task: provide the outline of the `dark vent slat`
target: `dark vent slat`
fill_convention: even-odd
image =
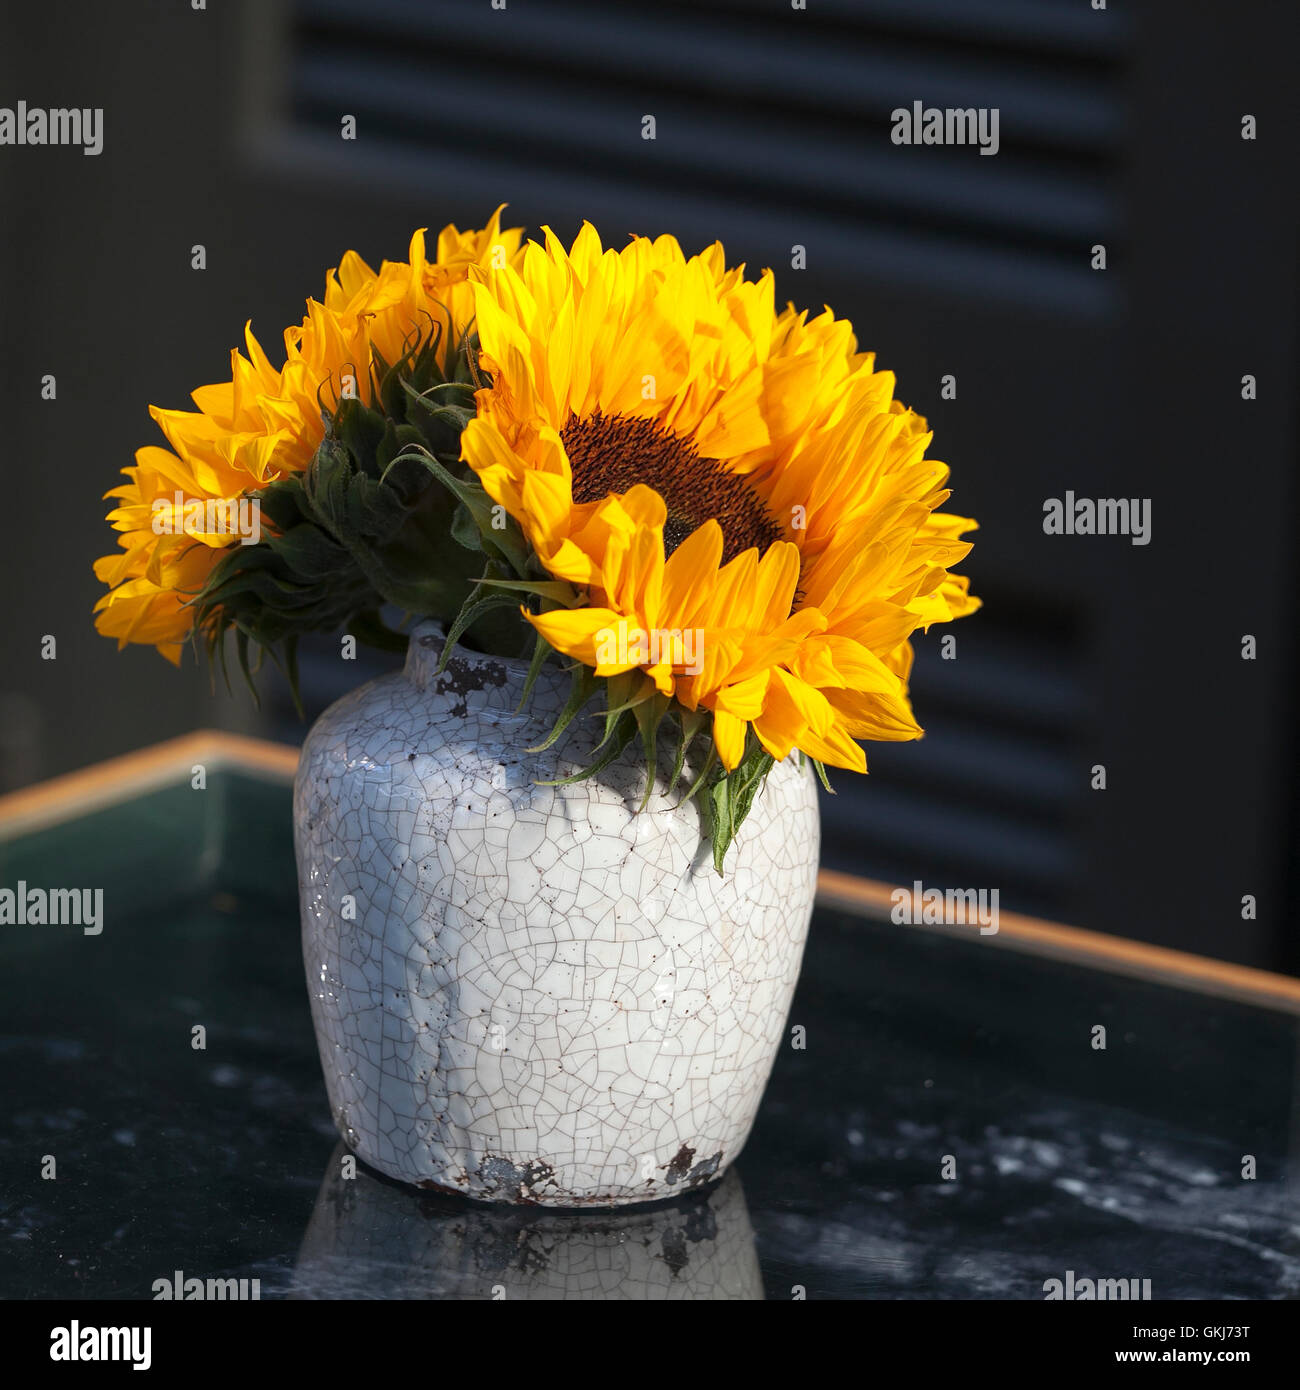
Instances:
[[[994,644],[984,634],[968,636],[957,629],[960,658],[949,662],[938,655],[933,636],[918,635],[911,683],[914,697],[931,710],[959,710],[971,717],[1001,722],[1019,728],[1050,733],[1076,728],[1087,712],[1079,678],[1071,671],[1072,653],[1063,653],[1057,662],[1047,661],[1028,639],[1005,638]]]
[[[696,101],[655,101],[658,137],[653,145],[640,139],[640,109],[629,102],[621,111],[608,100],[578,92],[558,102],[555,88],[545,81],[516,80],[509,109],[486,105],[474,118],[477,141],[519,147],[541,139],[549,150],[568,149],[575,160],[601,160],[622,176],[664,178],[666,167],[693,180],[744,187],[755,165],[779,171],[782,196],[844,210],[915,216],[935,226],[963,218],[969,224],[1081,246],[1085,238],[1113,234],[1112,208],[1097,179],[1022,166],[1006,156],[987,161],[974,150],[927,150],[925,158],[903,157],[888,142],[827,132],[811,143],[806,134],[778,122],[720,114]],[[423,67],[317,54],[303,59],[294,94],[308,109],[325,115],[344,110],[383,122],[387,129],[424,126],[433,141],[445,125],[447,106],[463,107],[475,101],[475,81],[452,73],[432,88]]]
[[[1068,86],[1030,60],[975,51],[941,58],[896,41],[846,34],[838,39],[801,34],[793,27],[774,44],[772,33],[687,12],[666,26],[661,17],[621,11],[614,25],[600,6],[552,4],[537,10],[522,8],[505,20],[485,7],[425,8],[384,0],[367,5],[364,28],[370,47],[399,43],[406,54],[426,43],[443,52],[450,44],[483,64],[487,75],[504,63],[515,63],[563,88],[566,104],[575,97],[566,76],[579,68],[587,84],[625,91],[639,82],[665,83],[757,104],[776,112],[814,107],[827,119],[842,116],[887,120],[892,109],[919,100],[940,107],[999,107],[1003,142],[1025,139],[1090,152],[1113,145],[1119,134],[1118,116],[1106,76],[1081,76]],[[338,45],[349,63],[364,56],[368,41],[356,33],[357,13],[352,0],[309,0],[302,11],[315,24],[315,42]],[[454,67],[443,80],[458,76]]]
[[[340,160],[337,127],[318,129],[300,125],[286,154],[299,176],[331,181],[347,175],[377,188],[432,189],[430,218],[437,217],[436,181],[450,182],[489,208],[507,191],[512,207],[552,205],[557,181],[563,180],[566,203],[576,208],[597,210],[607,244],[618,244],[626,233],[671,231],[691,250],[703,248],[741,220],[752,243],[773,248],[762,264],[777,264],[796,240],[806,245],[825,273],[860,278],[865,264],[877,280],[924,286],[927,294],[951,296],[956,302],[985,304],[993,300],[1086,318],[1110,316],[1118,305],[1118,276],[1094,274],[1078,247],[1066,253],[979,241],[956,232],[913,227],[903,231],[855,216],[814,215],[779,203],[710,190],[658,185],[654,220],[648,217],[643,185],[617,183],[603,173],[544,165],[521,154],[487,161],[472,152],[443,147],[433,158],[419,143],[371,140],[358,158]]]
[[[816,0],[812,13],[849,29],[872,31],[885,27],[933,41],[937,36],[992,46],[997,44],[1076,56],[1080,54],[1114,56],[1127,33],[1127,17],[1118,5],[1103,13],[1092,10],[1086,0],[981,0],[977,5],[968,0]],[[689,0],[693,7],[731,14],[752,14],[755,10],[784,17],[788,10],[787,0]]]
[[[301,167],[391,183],[452,179],[471,199],[508,189],[516,205],[582,207],[621,234],[646,228],[647,183],[675,232],[698,247],[736,224],[773,264],[795,240],[809,247],[822,273],[916,283],[931,293],[1092,316],[1112,314],[1123,290],[1122,271],[1100,277],[1088,266],[1089,247],[1103,239],[1121,264],[1126,230],[1119,215],[1118,160],[1123,134],[1124,20],[1068,0],[1010,0],[968,8],[958,0],[820,0],[806,12],[791,12],[785,0],[673,0],[614,11],[594,0],[537,0],[497,12],[485,4],[428,4],[421,0],[296,0],[286,79],[291,157]],[[930,107],[998,107],[1000,151],[994,159],[962,147],[899,148],[890,141],[890,112],[918,100]],[[339,147],[337,122],[344,111],[365,122],[365,159]],[[641,115],[655,114],[659,138],[652,144],[639,139]]]
[[[1078,794],[1081,773],[1067,750],[1039,747],[1009,735],[1000,736],[983,729],[961,726],[950,719],[940,724],[930,721],[932,730],[923,739],[904,744],[868,747],[868,767],[877,782],[897,783],[903,781],[974,806],[986,800],[1037,812],[1058,812]],[[852,774],[845,773],[831,782],[838,792],[840,780]]]
[[[896,880],[912,871],[923,877],[936,872],[962,872],[962,884],[997,886],[1010,908],[1022,886],[1026,893],[1058,889],[1078,875],[1077,857],[1062,833],[1047,830],[1031,820],[989,816],[985,812],[876,783],[870,776],[851,783],[844,777],[843,804],[823,807],[829,849],[839,848],[838,858],[857,852],[875,864],[894,866],[887,876]]]

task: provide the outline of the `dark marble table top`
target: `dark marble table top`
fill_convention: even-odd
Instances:
[[[1295,1014],[819,907],[790,1021],[806,1029],[805,1047],[782,1050],[750,1143],[725,1182],[658,1207],[578,1214],[485,1206],[405,1188],[353,1164],[330,1124],[302,978],[287,786],[227,771],[196,791],[185,782],[0,843],[0,884],[103,886],[104,930],[0,924],[0,1250],[0,1297],[145,1298],[191,1278],[248,1280],[264,1298],[930,1298],[1043,1300],[1050,1279],[1149,1279],[1153,1298],[1260,1299],[1300,1296],[1300,1215],[1296,1207],[1297,1021]]]

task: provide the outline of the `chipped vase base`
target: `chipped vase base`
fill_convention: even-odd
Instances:
[[[746,1142],[784,1030],[812,909],[819,845],[817,801],[811,770],[793,757],[773,767],[718,876],[694,806],[661,774],[643,812],[644,765],[627,754],[592,778],[564,786],[539,785],[588,764],[603,722],[582,714],[552,749],[535,754],[569,695],[568,675],[544,666],[524,713],[518,713],[527,664],[456,649],[440,675],[443,635],[434,623],[414,629],[404,672],[369,682],[328,709],[304,744],[295,790],[295,826],[305,963],[314,1022],[334,1121],[354,1153],[389,1177],[491,1200],[558,1206],[619,1205],[672,1197],[717,1178]]]

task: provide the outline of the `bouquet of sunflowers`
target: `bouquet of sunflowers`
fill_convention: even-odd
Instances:
[[[912,632],[975,611],[967,578],[949,572],[968,553],[974,521],[944,512],[948,467],[927,457],[927,422],[894,399],[894,378],[859,349],[848,321],[775,306],[773,276],[727,267],[720,244],[689,258],[671,235],[607,250],[588,223],[567,250],[547,228],[540,243],[500,226],[500,208],[480,232],[445,227],[430,259],[423,230],[411,237],[408,259],[373,268],[349,251],[285,341],[285,363],[277,367],[250,331],[231,359],[231,380],[194,391],[195,411],[151,409],[170,446],[141,447],[109,514],[120,548],[94,566],[107,591],[96,606],[98,631],[126,643],[150,644],[175,664],[190,641],[224,668],[229,644],[250,681],[264,652],[281,662],[296,692],[295,647],[302,633],[342,631],[379,646],[403,649],[407,637],[383,612],[439,619],[449,638],[488,653],[567,663],[573,691],[548,742],[600,694],[606,734],[589,776],[639,742],[650,786],[665,724],[676,737],[675,781],[694,746],[689,796],[698,797],[718,868],[770,766],[796,752],[816,765],[867,770],[861,741],[919,738],[908,695]]]

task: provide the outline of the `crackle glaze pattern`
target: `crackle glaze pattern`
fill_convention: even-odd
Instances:
[[[413,633],[405,672],[368,683],[330,708],[306,739],[294,792],[305,968],[329,1097],[338,1129],[358,1156],[391,1177],[488,1199],[565,1206],[631,1203],[678,1195],[721,1174],[744,1145],[784,1030],[814,898],[819,832],[812,772],[792,759],[775,766],[717,876],[695,809],[660,780],[643,812],[644,770],[626,757],[591,779],[563,787],[537,785],[589,762],[601,721],[581,716],[554,749],[532,755],[568,694],[567,675],[545,668],[524,714],[517,714],[525,666],[458,650],[440,676],[441,632],[427,623]]]

